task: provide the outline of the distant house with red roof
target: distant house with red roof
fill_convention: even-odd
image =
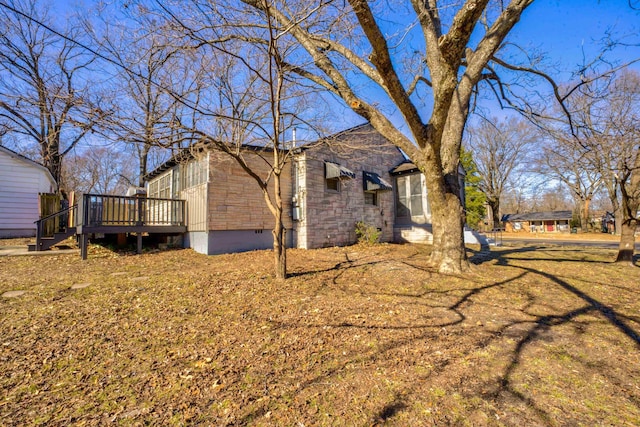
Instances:
[[[571,210],[557,211],[537,212],[513,214],[507,214],[502,217],[502,221],[505,227],[505,231],[510,232],[537,232],[541,233],[552,232],[570,232],[570,224],[573,214]]]

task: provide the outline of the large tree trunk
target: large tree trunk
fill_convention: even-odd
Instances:
[[[622,209],[619,205],[614,205],[614,234],[620,235],[623,221],[623,217],[624,217]]]
[[[500,204],[499,200],[491,199],[487,199],[487,204],[489,207],[491,211],[492,229],[499,228],[501,224],[499,211],[500,209]]]
[[[627,219],[620,222],[620,227],[621,235],[618,254],[617,255],[616,262],[627,263],[633,265],[634,261],[635,241],[635,233],[637,226],[637,221],[634,219]]]
[[[439,272],[448,274],[464,272],[469,270],[469,266],[464,243],[464,230],[462,207],[457,197],[452,194],[447,194],[445,198],[445,203],[440,206],[431,205],[432,211],[433,247],[431,257],[431,262],[435,265],[439,267]]]
[[[590,204],[591,198],[579,199],[580,209],[580,218],[581,228],[583,232],[588,231],[589,227],[589,220]]]
[[[431,208],[433,243],[431,258],[431,263],[439,268],[439,272],[447,274],[465,272],[469,270],[469,266],[464,243],[464,212],[460,197],[457,173],[453,174],[447,179],[441,175],[435,173],[425,174],[427,190]],[[437,170],[434,165],[430,165],[430,159],[427,155],[424,164],[433,171]]]

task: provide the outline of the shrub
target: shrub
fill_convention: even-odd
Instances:
[[[373,245],[379,242],[381,231],[377,228],[362,221],[358,221],[355,226],[355,232],[358,239],[358,243],[368,245]]]

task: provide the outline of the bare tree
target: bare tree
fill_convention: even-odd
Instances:
[[[544,106],[530,104],[526,96],[513,90],[518,86],[524,90],[526,85],[509,85],[506,79],[516,73],[525,72],[548,83],[551,90],[551,98],[562,103],[565,98],[552,78],[531,66],[531,62],[525,60],[526,66],[509,63],[502,58],[514,52],[504,52],[507,37],[533,0],[513,0],[506,2],[474,1],[440,2],[436,0],[403,2],[369,2],[365,0],[350,0],[341,4],[328,0],[311,7],[305,3],[282,0],[242,0],[261,14],[261,18],[275,17],[285,30],[279,37],[293,37],[303,49],[288,66],[294,72],[339,98],[355,112],[370,122],[380,133],[406,153],[425,175],[432,211],[434,242],[431,260],[441,272],[460,272],[468,268],[463,239],[463,213],[457,176],[462,136],[477,90],[488,87],[504,105],[515,107],[525,101],[519,109],[529,116],[539,114],[535,110]],[[248,25],[260,25],[253,14],[246,21]],[[390,17],[391,12],[408,18],[398,20]],[[395,124],[398,117],[402,118],[402,124]]]
[[[400,13],[413,15],[408,26],[382,29],[380,25],[389,12],[386,3],[370,3],[364,0],[349,0],[349,7],[342,8],[330,1],[310,7],[305,3],[281,1],[242,0],[264,17],[274,17],[284,30],[280,37],[292,36],[307,54],[298,53],[295,63],[286,64],[289,69],[340,98],[356,113],[366,119],[386,138],[405,152],[425,175],[432,211],[434,245],[431,260],[441,272],[461,272],[469,268],[464,246],[463,231],[464,214],[460,196],[458,172],[462,136],[477,83],[484,78],[484,71],[523,12],[534,0],[515,0],[492,9],[488,0],[456,3],[440,7],[437,1],[414,1]],[[389,113],[393,110],[398,112],[410,137],[394,124]],[[376,93],[385,94],[389,103],[378,104],[370,95],[372,86],[376,88]],[[432,106],[429,114],[422,109],[421,96],[429,97]],[[420,42],[408,46],[408,41],[420,37]],[[401,3],[393,7],[404,8]]]
[[[568,210],[572,210],[572,198],[567,194],[567,190],[566,186],[558,182],[555,186],[546,185],[538,190],[536,194],[532,199],[530,203],[530,209],[534,211],[545,211]]]
[[[119,95],[111,100],[113,115],[100,123],[100,130],[106,137],[131,146],[138,161],[138,186],[144,185],[144,177],[156,164],[153,159],[164,161],[170,154],[194,141],[193,135],[185,132],[180,123],[193,121],[195,103],[186,108],[184,101],[201,89],[199,75],[209,64],[197,62],[203,58],[195,58],[189,50],[170,44],[171,28],[164,28],[143,8],[131,7],[126,15],[107,8],[99,8],[101,25],[97,27],[90,21],[85,21],[84,26],[101,48],[100,53],[118,65],[116,77],[112,79],[113,89]]]
[[[616,261],[633,264],[635,247],[635,234],[640,221],[638,217],[640,207],[640,73],[631,71],[626,71],[616,78],[608,88],[607,94],[593,111],[599,112],[596,116],[602,125],[593,130],[597,131],[597,137],[587,140],[588,146],[594,153],[594,158],[599,159],[601,168],[611,200],[616,210],[616,225],[621,234],[619,250]],[[616,192],[616,182],[619,193]]]
[[[132,158],[128,153],[114,150],[110,147],[90,147],[79,153],[71,152],[67,157],[63,167],[64,180],[69,191],[79,191],[85,193],[114,194],[124,194],[129,186],[132,185],[133,178],[129,176],[132,169]]]
[[[542,148],[536,167],[536,171],[548,178],[556,179],[563,183],[571,192],[578,205],[579,216],[582,230],[587,231],[590,218],[591,201],[602,184],[602,177],[600,171],[589,166],[588,160],[584,157],[588,155],[578,141],[569,135],[558,134],[554,132]]]
[[[618,75],[611,74],[609,79],[597,80],[586,78],[587,83],[570,92],[566,97],[564,113],[553,119],[546,129],[551,134],[556,136],[554,143],[557,147],[554,153],[560,160],[554,163],[558,170],[569,171],[572,179],[567,178],[566,182],[571,183],[575,194],[578,184],[582,186],[582,191],[589,202],[597,186],[601,181],[609,194],[609,198],[616,214],[616,226],[621,233],[620,249],[616,260],[623,262],[633,262],[634,247],[636,226],[638,221],[637,214],[640,203],[640,149],[638,120],[640,120],[640,77],[637,72],[625,71]]]
[[[276,278],[283,279],[287,277],[286,232],[282,185],[294,147],[285,144],[285,136],[294,126],[306,123],[305,112],[312,110],[303,104],[310,89],[293,85],[289,76],[291,71],[286,65],[285,59],[292,50],[291,41],[278,37],[284,30],[281,24],[269,16],[263,26],[250,28],[235,24],[243,19],[232,6],[225,8],[215,4],[194,4],[193,10],[186,6],[178,12],[162,5],[159,12],[177,32],[177,40],[187,41],[183,48],[196,53],[202,58],[213,58],[209,67],[210,73],[199,77],[204,80],[196,100],[175,95],[184,105],[193,109],[198,119],[190,124],[180,122],[182,128],[199,138],[199,143],[191,148],[196,149],[203,144],[229,156],[254,180],[262,192],[266,204],[274,218],[273,243]],[[191,18],[193,12],[200,20]]]
[[[469,147],[473,154],[480,178],[479,188],[485,194],[492,220],[491,228],[499,227],[501,216],[500,205],[501,199],[510,179],[514,178],[513,174],[522,170],[528,159],[528,151],[535,138],[530,126],[522,120],[512,118],[503,120],[483,120],[476,126],[470,127],[468,131]]]
[[[68,40],[82,38],[76,29],[69,28],[63,37],[53,34],[40,24],[49,24],[49,14],[47,9],[34,0],[16,0],[3,3],[0,7],[0,24],[3,28],[0,37],[0,115],[9,126],[10,132],[19,135],[20,139],[34,141],[38,146],[42,162],[52,174],[60,188],[64,189],[62,178],[62,164],[64,156],[83,139],[105,113],[92,100],[92,85],[85,74],[95,58]]]

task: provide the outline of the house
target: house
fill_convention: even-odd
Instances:
[[[402,152],[374,130],[371,125],[365,124],[339,133],[317,143],[301,148],[293,160],[294,234],[292,243],[294,247],[309,249],[323,247],[348,245],[356,242],[355,223],[361,221],[380,230],[380,240],[384,242],[394,241],[395,209],[395,193],[393,189],[391,170],[406,159]]]
[[[184,236],[182,244],[204,254],[213,254],[237,252],[269,248],[273,246],[272,230],[274,219],[267,206],[264,197],[255,180],[248,175],[233,158],[224,153],[205,147],[195,150],[186,150],[175,156],[146,176],[147,197],[165,199],[180,199],[186,201],[186,216],[187,232]],[[282,190],[284,220],[289,247],[291,243],[292,229],[291,194],[291,167],[284,169],[282,176],[283,183]],[[243,147],[244,157],[249,167],[261,176],[266,176],[269,167],[260,156],[260,152],[251,147]]]
[[[357,240],[355,225],[360,221],[379,229],[381,242],[432,242],[431,217],[424,177],[402,152],[383,137],[367,123],[292,150],[290,159],[282,174],[282,192],[284,219],[288,247],[309,249],[354,244]],[[147,197],[182,199],[186,201],[186,222],[188,230],[182,244],[204,254],[214,254],[272,248],[273,243],[272,230],[274,220],[255,181],[227,154],[205,147],[198,150],[183,151],[146,176]],[[265,177],[269,167],[255,147],[242,147],[243,155],[249,166]]]
[[[35,237],[36,229],[35,221],[39,219],[39,193],[51,193],[57,190],[56,182],[48,170],[44,166],[0,145],[0,238],[17,237]]]
[[[570,232],[569,225],[573,215],[572,211],[560,211],[538,212],[515,214],[507,214],[502,217],[502,221],[505,226],[505,231],[510,232],[537,232],[541,233],[550,232]]]

